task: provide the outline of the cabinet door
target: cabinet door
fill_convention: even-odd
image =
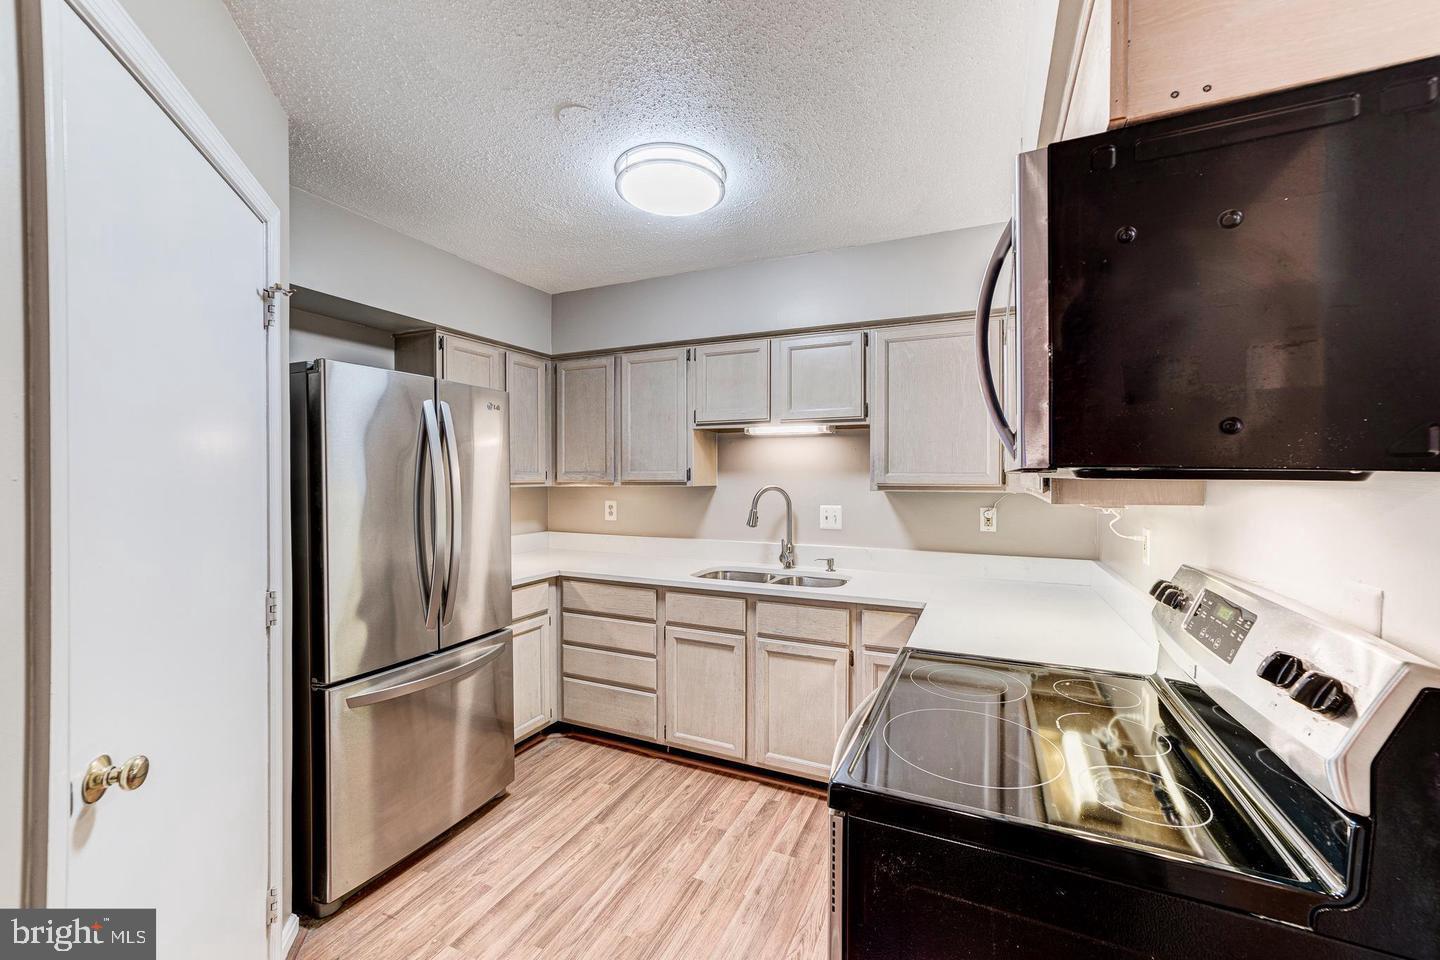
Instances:
[[[873,334],[873,408],[871,412],[872,481],[876,486],[989,487],[1002,483],[1001,449],[987,417],[975,364],[975,325],[973,319],[880,329]]]
[[[695,387],[694,396],[696,424],[725,424],[769,421],[770,417],[771,389],[771,342],[763,339],[710,344],[693,347]]]
[[[741,760],[745,759],[745,639],[743,634],[731,634],[671,626],[665,634],[665,740],[674,745],[702,752]]]
[[[808,777],[828,780],[834,747],[848,714],[849,674],[849,652],[847,648],[761,638],[755,640],[752,762]]]
[[[774,410],[776,419],[783,421],[806,420],[863,420],[865,416],[865,335],[862,331],[787,337],[776,340]]]
[[[512,647],[513,680],[514,738],[517,742],[549,724],[554,718],[555,659],[550,617],[542,616],[514,626]]]
[[[615,429],[615,357],[607,356],[556,362],[557,426],[556,477],[557,483],[609,483],[616,479]]]
[[[619,478],[621,482],[686,482],[688,472],[691,428],[688,413],[686,349],[665,349],[620,355],[620,455]]]
[[[899,654],[892,652],[865,650],[858,655],[855,672],[855,686],[853,702],[858,705],[863,699],[882,684]]]
[[[505,350],[492,345],[446,334],[440,337],[441,378],[477,386],[505,390]]]
[[[510,454],[511,484],[544,484],[550,480],[551,392],[551,363],[538,357],[508,352],[506,380],[509,394]]]

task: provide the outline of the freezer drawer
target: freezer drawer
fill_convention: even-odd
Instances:
[[[394,670],[315,693],[323,717],[325,742],[322,844],[314,898],[323,903],[335,901],[429,841],[502,791],[514,778],[511,631],[505,630]]]

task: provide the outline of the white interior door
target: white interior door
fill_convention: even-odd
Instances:
[[[52,308],[52,502],[54,663],[52,783],[69,804],[52,806],[49,873],[51,906],[156,907],[159,957],[264,958],[269,852],[269,666],[264,604],[270,557],[270,460],[266,333],[259,290],[267,285],[267,226],[85,22],[64,2],[46,7],[47,104],[53,124],[48,171]],[[136,754],[150,758],[149,779],[130,793],[113,787],[93,805],[82,802],[81,780],[89,762],[105,753],[119,763]]]

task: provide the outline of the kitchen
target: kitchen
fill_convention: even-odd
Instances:
[[[1419,157],[1439,138],[1440,21],[1427,4],[1053,2],[770,10],[753,4],[642,5],[632,10],[220,0],[21,0],[11,11],[13,218],[15,413],[5,440],[15,537],[4,580],[16,637],[7,703],[1,906],[150,910],[159,956],[1259,956],[1437,956],[1436,861],[1433,726],[1440,651],[1428,563],[1440,525],[1433,324],[1436,179]]]

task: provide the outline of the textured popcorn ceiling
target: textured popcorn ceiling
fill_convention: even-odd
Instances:
[[[1036,4],[1029,0],[512,0],[226,0],[291,120],[292,183],[414,237],[549,293],[994,222],[1007,217],[1013,155],[1021,145],[1026,80],[1044,74],[1045,64],[1025,65]],[[729,173],[724,203],[704,215],[671,221],[628,207],[614,191],[613,162],[624,149],[650,140],[677,140],[702,147],[721,159]]]

